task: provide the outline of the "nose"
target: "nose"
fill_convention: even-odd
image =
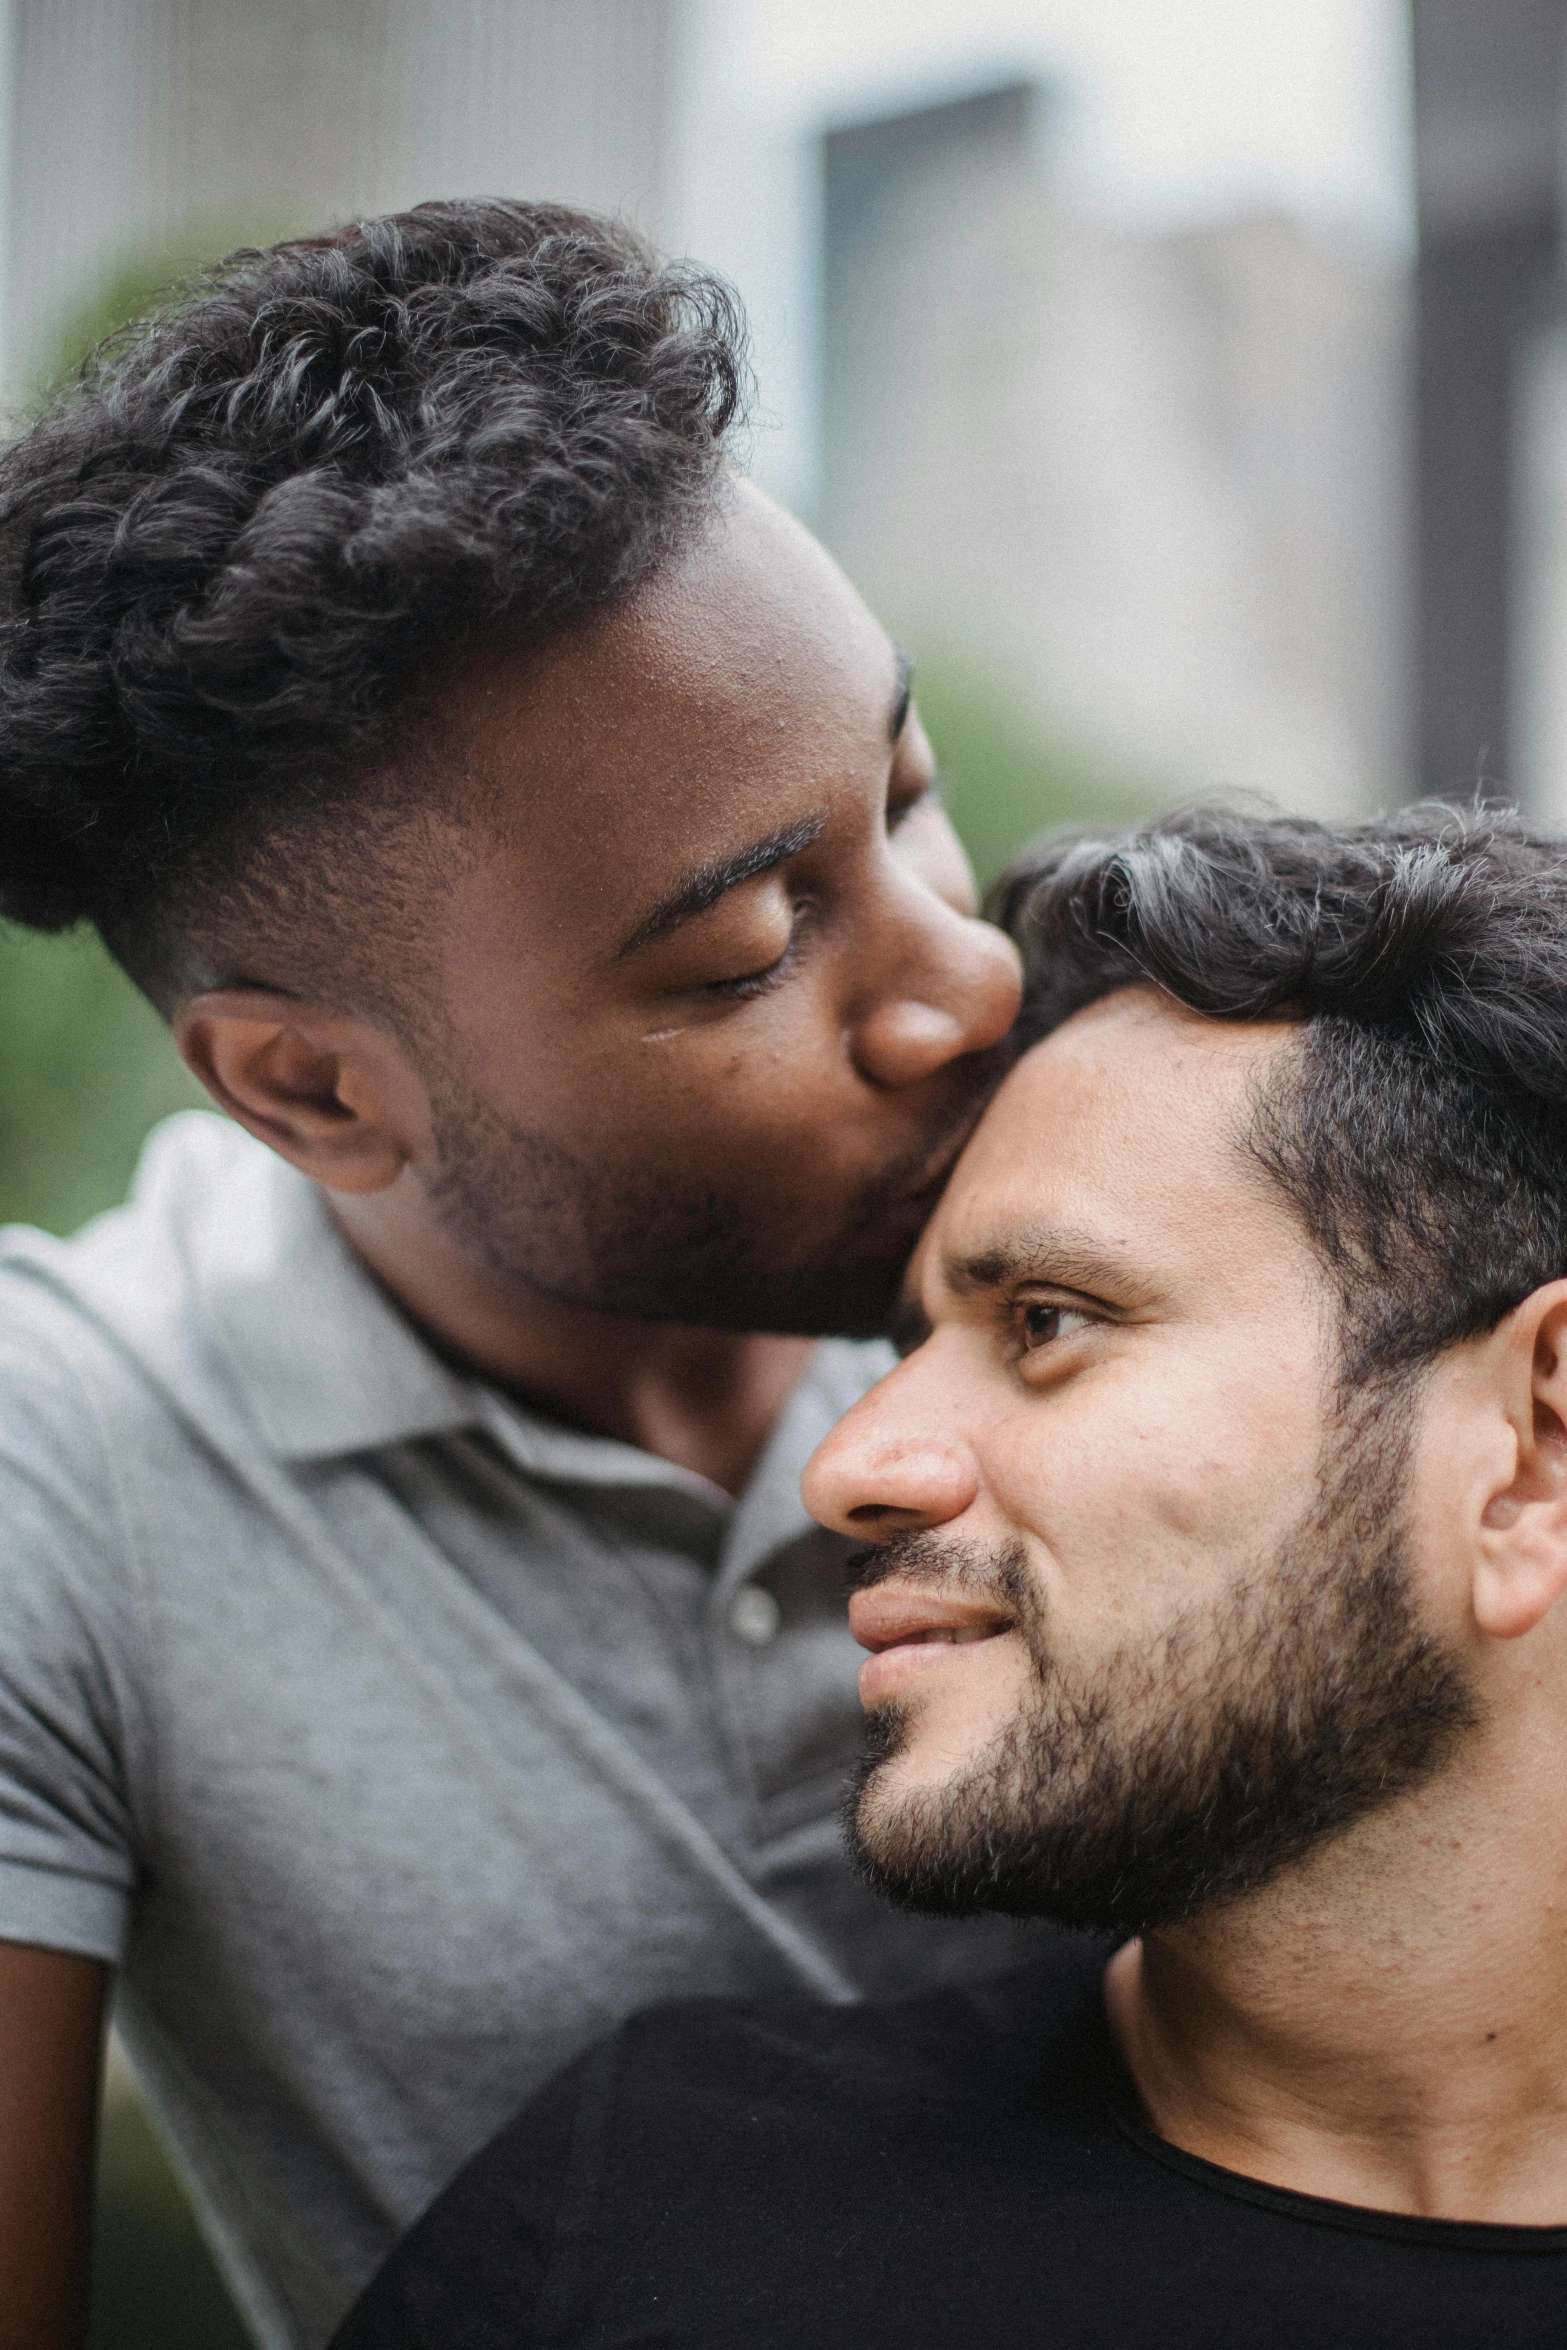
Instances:
[[[966,1444],[921,1425],[914,1398],[904,1380],[913,1363],[893,1372],[860,1400],[826,1437],[806,1466],[801,1488],[806,1507],[818,1521],[832,1529],[872,1543],[899,1534],[928,1530],[960,1517],[978,1496],[978,1465]]]
[[[879,1088],[896,1089],[917,1085],[960,1057],[990,1050],[1005,1037],[1016,1016],[1021,998],[1021,961],[1011,940],[991,925],[954,909],[932,892],[920,889],[893,936],[885,984],[852,1025],[852,1054],[860,1075]]]

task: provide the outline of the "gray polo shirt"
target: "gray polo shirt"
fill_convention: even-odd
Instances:
[[[247,2315],[268,2346],[319,2344],[400,2231],[533,2086],[632,2007],[670,1993],[803,1987],[834,2000],[997,1968],[1014,1954],[1012,1930],[893,1918],[856,1887],[839,1855],[835,1806],[857,1740],[856,1663],[837,1591],[843,1551],[803,1515],[797,1478],[815,1442],[885,1365],[879,1348],[822,1344],[740,1501],[667,1461],[550,1423],[443,1366],[350,1255],[310,1183],[222,1119],[195,1112],[168,1121],[149,1145],[130,1205],[65,1243],[15,1228],[0,1242],[0,1934],[119,1964],[118,2021]]]

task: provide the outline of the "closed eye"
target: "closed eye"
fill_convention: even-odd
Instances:
[[[803,904],[794,909],[789,938],[781,954],[769,964],[736,976],[702,983],[701,992],[709,996],[732,1000],[745,1000],[768,992],[785,981],[799,958],[801,948],[802,918],[806,910]]]
[[[889,800],[885,819],[887,832],[896,832],[916,811],[941,806],[939,789],[933,783],[907,796]]]

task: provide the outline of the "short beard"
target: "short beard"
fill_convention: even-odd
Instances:
[[[1463,1664],[1418,1623],[1406,1528],[1409,1416],[1384,1394],[1385,1419],[1367,1406],[1339,1427],[1335,1475],[1267,1568],[1228,1590],[1219,1606],[1182,1615],[1150,1644],[1125,1645],[1078,1685],[1052,1652],[1043,1607],[1019,1547],[993,1558],[917,1535],[870,1555],[856,1579],[861,1588],[892,1573],[996,1595],[1013,1615],[1033,1661],[1034,1686],[986,1755],[946,1786],[903,1795],[882,1787],[883,1771],[905,1745],[909,1715],[898,1703],[878,1710],[867,1723],[867,1749],[844,1812],[851,1858],[870,1887],[899,1907],[953,1917],[990,1911],[1131,1935],[1171,1925],[1249,1895],[1332,1836],[1437,1774],[1479,1713]]]
[[[786,1166],[778,1168],[776,1196],[760,1197],[755,1186],[728,1193],[693,1167],[675,1176],[637,1161],[613,1168],[585,1160],[542,1132],[511,1122],[437,1061],[429,1072],[438,1161],[429,1196],[445,1229],[492,1277],[569,1307],[645,1321],[749,1332],[872,1337],[886,1331],[904,1269],[935,1198],[911,1196],[910,1186],[948,1135],[955,1151],[1002,1072],[1003,1054],[972,1055],[954,1082],[946,1132],[927,1135],[862,1194],[840,1230],[820,1235],[820,1207]]]

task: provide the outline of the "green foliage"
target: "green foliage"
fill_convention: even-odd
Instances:
[[[93,2252],[92,2303],[87,2350],[249,2350],[249,2340],[190,2216],[184,2194],[143,2107],[121,2066],[112,2067],[102,2115]]]
[[[123,1197],[141,1141],[159,1116],[207,1099],[182,1068],[163,1024],[87,929],[50,939],[0,924],[0,1222],[28,1221],[63,1234]],[[207,236],[188,230],[176,247],[124,257],[59,324],[37,373],[31,406],[74,376],[90,349],[125,322],[155,312],[172,283],[239,241],[273,233],[270,224],[238,220],[210,224]]]
[[[1013,689],[987,678],[978,666],[938,651],[917,654],[915,689],[919,710],[940,762],[947,808],[984,887],[1025,843],[1052,826],[1064,823],[1127,824],[1148,812],[1161,796],[1146,779],[1133,777],[1080,746],[1031,722]]]
[[[0,925],[0,1222],[28,1221],[63,1234],[123,1197],[142,1137],[160,1116],[206,1098],[180,1064],[166,1028],[89,930],[49,938]]]

